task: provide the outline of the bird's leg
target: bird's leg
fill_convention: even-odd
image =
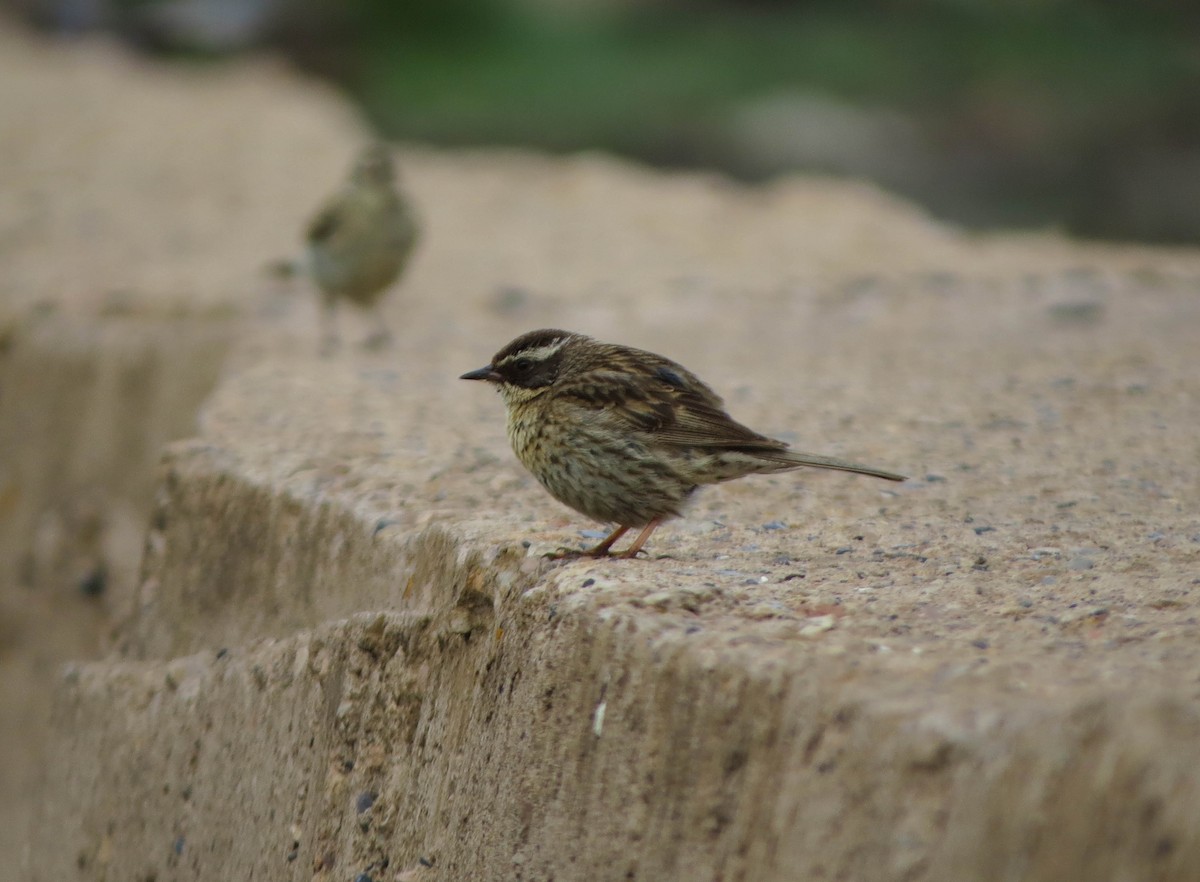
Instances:
[[[391,344],[393,337],[384,318],[382,309],[378,303],[371,308],[375,329],[366,339],[365,344],[366,348],[373,350],[385,348]]]
[[[612,545],[624,535],[628,531],[629,527],[623,526],[619,526],[603,540],[593,548],[585,552],[586,556],[597,557],[597,558],[607,556]]]
[[[612,545],[630,528],[619,526],[596,546],[586,550],[573,549],[561,547],[556,551],[544,555],[547,559],[556,560],[579,557],[593,557],[598,558],[607,556]]]
[[[331,297],[323,297],[321,305],[321,354],[325,356],[331,355],[338,349],[340,341],[337,329],[336,312],[336,303]]]
[[[644,544],[661,523],[661,519],[654,519],[643,528],[630,547],[617,556],[623,559],[630,559],[635,557],[641,550]],[[608,538],[605,543],[611,544],[620,533]],[[622,528],[620,532],[623,533],[626,528]]]

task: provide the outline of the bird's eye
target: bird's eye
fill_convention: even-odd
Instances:
[[[523,357],[518,359],[514,362],[514,366],[518,371],[523,372],[529,371],[533,366],[533,361],[529,358]]]

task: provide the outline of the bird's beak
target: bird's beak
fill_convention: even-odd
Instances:
[[[491,382],[501,382],[502,376],[490,364],[486,366],[463,374],[459,379],[470,380],[483,380]]]

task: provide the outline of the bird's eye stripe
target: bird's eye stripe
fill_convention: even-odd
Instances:
[[[559,352],[566,340],[558,340],[552,344],[522,351],[517,355],[509,356],[501,360],[500,364],[520,366],[522,362],[537,363],[545,362]]]

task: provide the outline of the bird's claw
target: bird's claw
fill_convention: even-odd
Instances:
[[[650,557],[646,549],[637,549],[632,553],[624,552],[618,553],[607,550],[567,548],[561,545],[557,550],[544,553],[542,557],[548,560],[566,560],[582,558],[591,558],[596,560],[605,559],[618,559],[622,560],[635,559],[641,556]]]

